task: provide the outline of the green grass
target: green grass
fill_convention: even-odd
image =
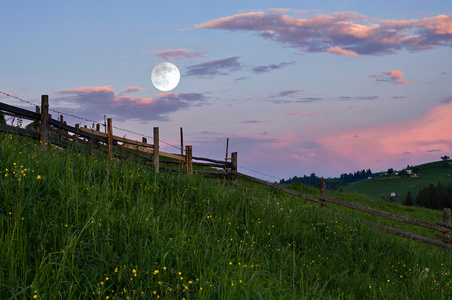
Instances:
[[[346,192],[352,192],[364,194],[377,199],[382,199],[384,196],[386,200],[389,200],[392,192],[401,195],[394,199],[399,203],[403,203],[408,192],[410,192],[413,198],[417,196],[419,192],[423,187],[428,187],[430,183],[435,186],[440,182],[445,186],[452,184],[452,165],[445,169],[443,160],[418,166],[419,170],[418,174],[418,178],[395,176],[394,175],[377,177],[356,182],[342,188]]]
[[[171,173],[157,173],[150,167],[123,161],[108,161],[95,155],[86,156],[69,150],[59,151],[48,144],[45,149],[31,140],[7,134],[0,134],[0,294],[2,299],[198,299],[444,299],[451,298],[452,264],[450,251],[394,236],[365,225],[357,216],[336,216],[314,204],[257,186],[251,186],[252,192],[200,176]],[[315,195],[318,191],[304,187],[306,193]]]

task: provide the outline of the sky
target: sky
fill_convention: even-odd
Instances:
[[[141,140],[141,136],[152,137],[153,127],[160,127],[161,151],[179,153],[181,126],[184,133],[184,145],[193,145],[193,156],[225,159],[227,137],[230,152],[238,152],[238,171],[271,181],[314,173],[319,176],[332,177],[364,169],[377,172],[391,168],[399,170],[408,166],[439,160],[442,155],[452,156],[452,0],[311,1],[84,1],[3,1],[0,13],[0,91],[39,105],[41,95],[49,95],[50,109],[103,123],[105,116],[113,119],[114,135]],[[181,78],[179,85],[169,92],[161,92],[152,85],[150,74],[155,66],[165,60],[179,67]],[[0,93],[0,102],[35,110],[28,104]],[[88,121],[64,116],[69,124],[92,125]]]

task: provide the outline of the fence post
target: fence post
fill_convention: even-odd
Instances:
[[[43,147],[45,147],[45,143],[47,143],[48,135],[48,107],[49,109],[48,95],[42,95],[41,98],[41,114],[40,135],[40,140],[43,145]]]
[[[325,200],[324,201],[322,196],[326,195],[326,182],[324,178],[323,177],[319,180],[321,180],[320,197],[321,203],[321,207],[324,207],[326,205],[326,201]]]
[[[193,173],[192,154],[192,147],[191,145],[187,145],[186,148],[186,167],[188,175]]]
[[[226,166],[228,158],[228,152],[229,138],[227,138],[226,145],[226,150],[225,161],[225,165],[224,170],[226,173],[227,166]]]
[[[40,123],[37,121],[35,121],[35,129],[38,134],[39,134],[40,130]],[[38,106],[36,106],[36,113],[39,114],[40,114],[40,107]]]
[[[61,142],[62,138],[62,132],[61,125],[62,125],[64,121],[63,119],[63,115],[60,115],[60,119],[59,132],[58,130],[59,135],[59,139]]]
[[[159,129],[158,127],[154,127],[153,130],[154,147],[153,154],[153,162],[155,170],[158,171],[159,169]]]
[[[113,147],[113,135],[112,124],[112,120],[113,119],[109,118],[107,120],[107,158],[110,160],[112,157]]]
[[[451,225],[451,209],[449,208],[444,208],[443,213],[443,222],[447,224]],[[448,237],[450,237],[450,229],[448,232],[444,232],[443,235],[443,236]]]
[[[181,151],[181,156],[184,156],[184,151],[183,136],[183,129],[184,128],[180,127],[180,135]],[[182,171],[184,167],[183,166],[184,162],[182,160],[181,163],[181,167],[180,165],[181,171]]]
[[[231,160],[232,166],[231,170],[233,175],[232,176],[232,181],[235,182],[237,181],[237,177],[238,163],[238,156],[237,152],[232,152],[231,155]]]
[[[75,124],[76,131],[74,137],[74,141],[77,141],[78,137],[78,132],[77,134],[80,124],[78,123]]]

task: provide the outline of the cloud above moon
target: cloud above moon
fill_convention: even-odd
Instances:
[[[155,56],[167,61],[174,60],[178,60],[195,59],[208,56],[204,53],[200,52],[195,52],[185,49],[168,49],[166,50],[158,51],[154,52]]]
[[[256,33],[260,38],[272,41],[303,52],[325,52],[334,54],[355,56],[364,55],[378,55],[395,53],[402,50],[419,51],[442,46],[452,46],[452,15],[441,15],[419,19],[403,20],[382,20],[378,22],[373,18],[353,12],[340,12],[329,14],[319,14],[303,18],[291,16],[289,9],[277,10],[273,10],[242,13],[226,17],[210,20],[204,23],[193,25],[197,29],[219,29],[233,31],[247,31]]]

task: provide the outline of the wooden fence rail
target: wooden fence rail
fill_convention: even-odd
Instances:
[[[168,169],[193,173],[193,165],[213,167],[223,170],[220,172],[205,172],[209,177],[214,173],[218,176],[220,176],[230,179],[233,172],[237,170],[237,165],[232,162],[216,160],[207,158],[193,157],[191,145],[186,145],[184,155],[182,128],[181,129],[181,154],[176,154],[160,151],[159,140],[159,128],[154,126],[153,133],[154,144],[149,144],[143,136],[142,142],[114,135],[113,134],[112,118],[107,119],[107,128],[106,133],[100,131],[100,127],[98,123],[95,129],[79,127],[79,123],[74,126],[67,125],[62,116],[60,116],[60,120],[53,119],[49,113],[49,99],[47,95],[42,95],[41,100],[41,107],[36,106],[36,112],[34,112],[0,102],[0,113],[11,116],[26,119],[35,122],[35,130],[29,130],[8,125],[0,125],[0,131],[28,136],[41,141],[44,147],[48,140],[57,145],[63,147],[69,146],[71,142],[81,143],[91,145],[94,149],[98,149],[102,146],[107,149],[105,154],[108,158],[117,157],[125,158],[124,152],[132,153],[146,160],[152,159],[152,164],[156,170],[164,170]],[[160,163],[171,164],[177,164],[182,168],[176,169],[161,166]],[[162,156],[171,160],[161,160]],[[235,153],[235,163],[237,160],[237,153]],[[193,159],[198,160],[193,163]]]
[[[161,162],[178,164],[185,167],[185,172],[190,174],[194,172],[193,165],[220,169],[222,172],[202,171],[197,171],[211,177],[222,177],[236,181],[238,176],[272,188],[319,204],[323,207],[329,202],[349,208],[438,231],[442,234],[436,235],[434,239],[380,224],[374,225],[404,237],[447,248],[452,248],[451,226],[451,209],[444,208],[443,221],[437,221],[436,224],[398,215],[353,203],[348,202],[326,195],[326,185],[322,177],[320,198],[313,197],[242,173],[237,171],[237,152],[232,153],[228,162],[228,150],[226,150],[226,160],[218,160],[192,156],[192,145],[185,145],[185,156],[183,152],[183,139],[181,127],[181,154],[173,154],[160,151],[159,142],[159,128],[155,126],[153,130],[154,143],[150,145],[144,137],[141,142],[113,135],[112,119],[107,119],[107,133],[100,132],[100,126],[97,126],[96,130],[67,125],[62,116],[57,120],[53,119],[49,113],[48,95],[42,95],[41,100],[41,107],[36,107],[36,113],[0,102],[0,113],[31,120],[36,123],[34,131],[8,125],[0,125],[0,131],[28,136],[41,141],[43,146],[49,141],[63,147],[67,147],[71,145],[76,148],[71,142],[87,144],[96,149],[102,146],[107,148],[106,154],[109,159],[113,157],[124,157],[124,155],[113,149],[133,153],[141,158],[148,159],[152,158],[153,166],[157,170],[168,168],[159,166]],[[165,157],[171,159],[163,161],[159,157]],[[95,151],[89,148],[84,151]]]
[[[324,178],[321,179],[320,196],[318,199],[314,197],[286,188],[280,185],[274,184],[242,173],[236,172],[236,175],[249,180],[298,197],[310,201],[317,203],[324,207],[328,202],[346,207],[352,209],[357,210],[376,215],[411,224],[438,231],[442,233],[442,235],[434,235],[435,239],[388,226],[376,223],[365,222],[374,226],[378,227],[395,234],[403,236],[410,239],[417,240],[434,245],[452,249],[452,239],[450,235],[452,227],[451,222],[451,211],[449,208],[445,208],[443,214],[443,221],[437,221],[435,224],[407,217],[398,215],[368,207],[353,203],[348,202],[332,197],[326,195],[326,184]]]

